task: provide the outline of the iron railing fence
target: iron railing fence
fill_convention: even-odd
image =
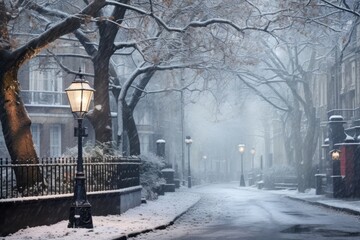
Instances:
[[[4,159],[0,158],[0,199],[50,195],[73,193],[74,179],[76,172],[77,158],[49,158],[39,159],[38,163],[24,163],[20,164],[16,163],[12,163],[8,158]],[[109,158],[105,159],[97,158],[84,158],[83,163],[86,180],[86,192],[92,192],[115,190],[140,185],[139,173],[140,159],[136,158],[124,158]],[[18,187],[16,182],[15,169],[18,174],[31,174],[33,179],[42,179],[34,184],[25,183],[25,187]],[[21,179],[28,179],[28,176],[21,176]]]

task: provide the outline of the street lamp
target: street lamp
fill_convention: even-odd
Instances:
[[[243,172],[243,154],[245,150],[245,145],[243,144],[239,144],[238,147],[239,147],[239,151],[241,155],[241,173],[240,182],[240,186],[245,186],[245,182]]]
[[[336,160],[335,161],[340,159],[340,153],[341,151],[337,149],[335,149],[331,151],[331,156],[332,160]]]
[[[192,143],[192,140],[190,136],[186,136],[185,141],[186,144],[188,148],[188,188],[191,188],[191,176],[190,161],[190,147]]]
[[[78,138],[78,150],[77,169],[75,177],[74,192],[73,202],[70,208],[70,211],[68,227],[71,228],[93,228],[92,218],[91,211],[91,206],[87,199],[86,194],[85,180],[86,180],[83,168],[82,147],[82,137],[87,135],[85,133],[85,128],[82,127],[82,122],[84,117],[88,111],[93,94],[94,90],[85,79],[84,79],[80,69],[74,80],[69,87],[65,90],[67,94],[72,112],[74,116],[74,118],[78,120],[78,126],[77,131],[75,128],[75,134]]]
[[[254,168],[254,160],[255,154],[256,152],[254,148],[251,149],[252,161],[252,172]]]
[[[340,155],[341,151],[337,149],[334,149],[330,151],[330,154],[333,161],[332,160],[333,172],[331,178],[332,179],[333,191],[333,197],[336,198],[342,197],[342,186],[341,188],[342,183],[342,179],[340,167]]]
[[[254,166],[254,162],[255,154],[256,152],[254,148],[252,148],[251,151],[252,158],[251,165],[251,181],[250,185],[254,185],[255,181]]]
[[[204,178],[206,182],[207,174],[207,164],[206,159],[207,161],[207,156],[205,155],[203,156],[204,164]]]

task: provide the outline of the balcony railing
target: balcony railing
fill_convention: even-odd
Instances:
[[[12,164],[9,159],[0,159],[0,199],[48,195],[53,195],[73,193],[74,179],[76,172],[76,158],[48,158],[40,159],[38,164]],[[111,158],[107,159],[93,158],[84,158],[84,171],[86,178],[86,191],[89,192],[116,190],[140,185],[139,172],[140,159],[136,158]],[[17,168],[17,172],[25,174],[32,173],[37,173],[36,179],[40,179],[40,174],[44,179],[34,185],[25,184],[26,187],[18,189],[16,182],[16,178],[14,170]]]
[[[69,105],[65,92],[44,91],[40,91],[22,90],[21,92],[21,96],[23,100],[24,104],[33,105]]]

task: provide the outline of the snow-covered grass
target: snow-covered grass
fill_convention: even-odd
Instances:
[[[24,229],[2,239],[67,239],[71,240],[76,239],[113,239],[139,232],[167,225],[193,205],[200,199],[200,195],[181,190],[173,193],[167,193],[163,196],[161,196],[155,201],[149,201],[120,215],[98,216],[93,216],[94,229],[79,229],[67,228],[68,221],[62,221],[56,224],[48,226],[42,226]]]

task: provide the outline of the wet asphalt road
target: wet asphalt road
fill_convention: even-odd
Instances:
[[[294,239],[326,239],[337,240],[342,239],[347,240],[360,239],[360,222],[359,217],[317,206],[311,205],[276,194],[267,191],[250,188],[241,188],[235,184],[218,184],[192,188],[191,191],[199,193],[203,198],[192,208],[181,217],[171,226],[163,230],[159,230],[139,235],[131,240],[144,240],[181,239],[186,240],[219,239],[223,240],[228,239],[244,239],[248,240],[257,239],[261,240]]]

